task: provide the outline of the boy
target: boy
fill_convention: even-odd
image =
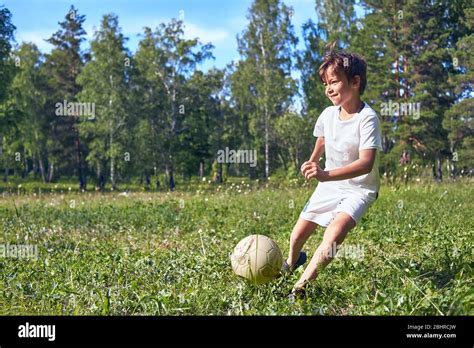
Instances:
[[[316,123],[313,134],[317,139],[311,158],[302,164],[301,172],[307,180],[316,178],[319,182],[313,194],[303,209],[291,235],[289,255],[282,268],[283,273],[291,272],[306,261],[306,254],[300,250],[318,225],[326,227],[322,241],[304,272],[293,288],[290,296],[302,297],[307,283],[315,279],[319,270],[328,264],[335,255],[332,254],[343,241],[349,231],[353,228],[370,206],[377,198],[380,185],[377,161],[376,162],[377,149],[382,151],[380,125],[376,112],[360,99],[366,87],[366,63],[362,58],[354,54],[331,51],[325,58],[319,69],[319,76],[325,87],[325,93],[334,105],[326,108],[319,117]],[[324,170],[319,165],[319,159],[325,151],[326,158]]]

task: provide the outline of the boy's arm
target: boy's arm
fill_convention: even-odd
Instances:
[[[316,169],[315,177],[320,181],[333,181],[349,179],[362,175],[370,173],[373,167],[375,161],[376,153],[377,149],[365,149],[359,151],[359,159],[343,167],[342,167],[327,171],[323,171],[320,167],[317,171]]]
[[[319,160],[322,154],[324,153],[325,149],[325,140],[323,136],[317,138],[314,148],[309,160],[303,163],[301,166],[300,170],[302,175],[306,177],[306,172],[308,172],[314,170],[319,164]]]
[[[319,160],[321,156],[324,152],[325,148],[325,138],[323,137],[318,137],[316,141],[314,149],[311,156],[309,160],[309,162],[315,162],[319,163]]]

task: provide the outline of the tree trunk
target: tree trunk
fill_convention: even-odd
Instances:
[[[451,152],[450,163],[450,174],[451,178],[455,179],[456,173],[456,168],[457,154],[455,151],[455,149],[454,144],[451,144],[450,148]]]
[[[284,171],[287,172],[288,170],[288,168],[285,160],[282,155],[280,151],[278,151],[278,156],[284,168]],[[293,161],[292,158],[291,160],[292,156],[290,152],[290,160],[291,162]]]
[[[33,152],[32,157],[32,165],[33,177],[35,181],[37,178],[38,168],[36,158],[36,156]]]
[[[43,160],[40,152],[38,150],[37,155],[38,163],[42,180],[45,184],[46,182],[46,175]]]
[[[26,153],[24,153],[23,156],[23,161],[24,169],[22,174],[22,178],[24,178],[28,175],[29,169]]]
[[[268,178],[269,178],[269,170],[270,172],[269,163],[269,133],[268,118],[266,114],[265,119],[265,177]],[[267,112],[268,111],[264,112],[267,113]]]
[[[115,166],[115,160],[114,156],[111,157],[110,172],[111,170],[110,174],[112,189],[112,191],[115,191],[116,189],[116,182],[114,166]]]
[[[76,163],[78,171],[79,183],[79,189],[82,190],[86,190],[86,181],[83,168],[82,157],[81,144],[79,135],[79,131],[76,128],[74,124],[73,123],[73,127],[76,134],[75,144],[76,148]]]
[[[149,191],[151,187],[151,183],[150,176],[147,172],[145,175],[145,188],[148,192]]]
[[[110,171],[110,175],[112,188],[112,191],[115,191],[116,187],[115,176],[115,160],[114,153],[112,152],[114,141],[114,127],[113,122],[112,120],[109,126],[110,127],[109,140],[110,140],[109,147],[111,152]],[[109,99],[109,111],[112,112],[113,108],[113,103],[112,99]],[[109,76],[111,91],[113,88],[113,79],[111,73]]]
[[[48,173],[48,177],[47,181],[48,183],[52,182],[54,175],[54,164],[50,163],[49,166]]]
[[[9,169],[7,165],[5,165],[3,180],[3,182],[7,183],[6,182],[8,181],[8,177]]]
[[[106,166],[101,163],[100,162],[97,166],[97,172],[98,184],[97,189],[99,189],[102,193],[105,189],[105,182],[106,182],[105,178],[105,174],[103,172],[103,168]]]
[[[166,175],[168,180],[168,186],[170,190],[170,191],[174,191],[175,185],[172,166],[173,165],[167,164],[165,170]]]
[[[395,73],[396,93],[396,98],[400,98],[400,90],[399,71],[399,63],[400,57],[397,51],[395,54]],[[398,31],[397,20],[398,19],[394,18],[394,32],[393,30],[394,36],[394,42],[398,42]]]
[[[201,159],[199,166],[199,175],[201,179],[204,177],[204,163]]]
[[[267,91],[268,84],[267,61],[266,53],[262,33],[260,33],[260,46],[263,58],[264,85],[264,117],[265,123],[264,128],[265,148],[264,152],[265,160],[265,178],[269,178],[270,167],[269,162],[269,110],[268,89]]]
[[[218,163],[218,167],[216,183],[221,184],[223,181],[223,165],[222,163]]]
[[[403,57],[404,63],[404,76],[405,80],[404,95],[405,100],[408,100],[409,94],[409,90],[408,79],[407,77],[409,73],[408,68],[408,61],[406,57]],[[405,24],[406,20],[405,22],[404,20],[404,26]]]
[[[299,149],[296,149],[295,152],[295,168],[298,173],[300,165],[300,161],[299,157],[300,159],[299,153],[300,153]],[[319,160],[318,158],[317,160]]]
[[[438,155],[437,160],[437,179],[440,181],[442,181],[442,162],[440,157]]]

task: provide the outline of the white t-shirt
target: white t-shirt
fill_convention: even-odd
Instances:
[[[331,106],[326,108],[321,114],[317,120],[313,134],[316,137],[324,136],[325,140],[325,170],[329,170],[345,166],[355,161],[359,158],[359,150],[366,149],[375,149],[382,150],[381,141],[381,131],[380,122],[375,111],[365,102],[362,110],[348,120],[342,120],[339,118],[340,106]],[[377,151],[376,160],[370,173],[349,179],[329,182],[332,186],[334,185],[341,189],[365,195],[375,199],[380,187],[380,181],[378,169],[378,153]]]

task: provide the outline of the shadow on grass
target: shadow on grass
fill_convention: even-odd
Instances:
[[[447,286],[450,282],[463,267],[460,265],[455,265],[454,268],[444,269],[427,269],[420,271],[420,279],[427,279],[431,281],[435,285],[437,289],[441,289]]]

